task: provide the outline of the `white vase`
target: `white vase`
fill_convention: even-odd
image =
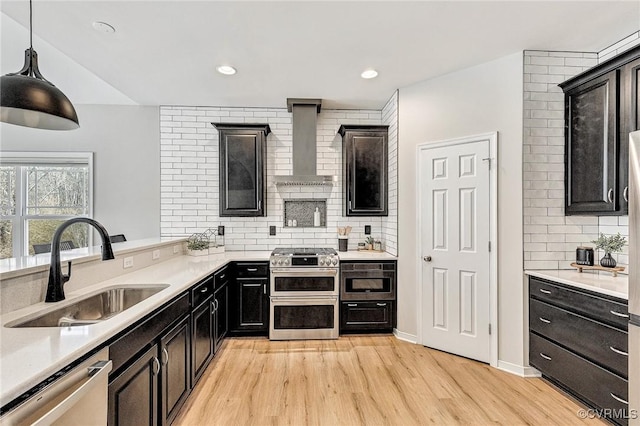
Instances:
[[[187,249],[187,255],[194,256],[202,256],[209,255],[209,251],[208,249],[196,250]]]

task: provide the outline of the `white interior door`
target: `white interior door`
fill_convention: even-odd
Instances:
[[[491,234],[490,169],[490,143],[488,139],[479,137],[450,145],[444,143],[432,148],[420,149],[418,162],[419,170],[420,233],[422,261],[422,345],[489,363],[491,354],[490,325],[490,238]]]

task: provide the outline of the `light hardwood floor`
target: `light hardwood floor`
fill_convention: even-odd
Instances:
[[[222,351],[212,362],[178,415],[174,425],[456,425],[550,425],[605,424],[596,420],[581,420],[577,413],[582,407],[540,379],[524,379],[477,362],[402,341],[388,335],[341,337],[337,340],[272,342],[266,339],[226,338]]]

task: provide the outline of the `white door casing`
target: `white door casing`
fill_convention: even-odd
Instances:
[[[487,134],[419,145],[417,158],[418,174],[418,251],[420,258],[416,259],[419,281],[419,342],[426,346],[497,365],[497,334],[496,225],[496,195],[497,133]]]

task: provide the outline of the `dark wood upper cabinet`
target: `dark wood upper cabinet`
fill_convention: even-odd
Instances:
[[[219,132],[219,213],[220,217],[239,216],[266,216],[266,140],[271,128],[266,124],[211,123]]]
[[[628,213],[628,145],[629,133],[639,128],[640,118],[638,110],[640,67],[640,47],[636,47],[590,69],[560,84],[565,94],[565,215],[623,215]]]
[[[343,141],[343,157],[345,197],[344,201],[345,211],[345,216],[388,216],[388,126],[364,125],[342,125],[338,131]]]

